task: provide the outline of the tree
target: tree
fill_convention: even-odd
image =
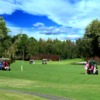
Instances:
[[[15,59],[16,53],[18,50],[18,46],[21,40],[21,34],[19,34],[11,38],[10,43],[11,41],[11,44],[7,51],[7,52],[10,58],[11,56],[14,60]]]
[[[0,17],[0,40],[3,41],[3,39],[9,34],[7,33],[11,31],[6,27],[6,23],[4,19],[2,18],[4,17]]]
[[[39,46],[38,47],[38,42],[35,38],[31,37],[28,39],[28,43],[27,52],[28,52],[27,57],[29,58],[33,57],[33,56],[38,54]]]
[[[11,37],[10,36],[6,36],[4,41],[2,41],[2,45],[4,53],[5,54],[1,54],[6,57],[10,57],[10,55],[11,55],[9,51],[12,51],[10,50],[9,49],[12,44],[11,39]]]
[[[86,41],[89,40],[90,40],[90,42],[92,50],[91,52],[92,52],[91,56],[99,56],[100,58],[100,52],[99,54],[100,48],[100,21],[96,19],[94,20],[86,27],[85,31],[84,38]]]
[[[91,44],[91,40],[89,39],[79,38],[81,39],[79,39],[76,41],[77,53],[76,53],[78,58],[86,58],[86,59],[90,57],[91,57],[91,56],[93,52],[91,51],[93,51],[92,48]]]
[[[55,39],[52,44],[53,46],[53,50],[52,50],[54,54],[56,54],[60,56],[61,54],[61,46],[62,42],[60,41],[61,40]]]
[[[52,39],[48,38],[48,40],[46,42],[46,54],[47,56],[51,54],[53,50],[52,49]]]
[[[62,56],[64,59],[68,59],[76,57],[76,47],[75,43],[70,40],[67,40],[63,42],[62,45]]]
[[[40,38],[38,43],[39,45],[39,54],[46,54],[46,41]]]
[[[27,50],[28,46],[28,36],[25,34],[21,34],[20,41],[18,47],[18,51],[16,53],[19,58],[25,60],[23,59],[27,59],[27,54],[28,54]]]
[[[0,57],[4,56],[8,56],[6,54],[7,49],[10,47],[11,43],[11,38],[12,37],[8,36],[8,32],[11,31],[6,27],[6,23],[4,19],[2,18],[4,17],[0,17]]]

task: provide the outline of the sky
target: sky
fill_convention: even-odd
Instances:
[[[71,41],[75,41],[80,38],[82,38],[85,32],[85,29],[88,24],[93,20],[96,19],[100,19],[100,0],[0,0],[0,16],[3,16],[7,26],[11,31],[9,34],[13,36],[18,34],[19,33],[27,34],[28,37],[33,37],[38,40],[41,38],[45,40],[49,39],[47,38],[63,40],[70,39]]]

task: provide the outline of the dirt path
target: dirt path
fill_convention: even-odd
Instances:
[[[71,99],[70,99],[63,97],[50,95],[40,93],[32,92],[27,92],[16,90],[6,90],[0,89],[0,91],[15,92],[16,93],[28,94],[31,95],[36,96],[47,99],[48,100],[73,100]]]

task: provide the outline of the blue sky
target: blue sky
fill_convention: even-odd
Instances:
[[[85,29],[86,26],[93,20],[97,18],[98,19],[100,19],[100,9],[99,0],[0,0],[0,15],[3,16],[6,21],[7,27],[11,29],[12,32],[8,33],[11,35],[16,35],[21,32],[26,34],[30,37],[33,37],[37,39],[42,38],[46,40],[49,38],[54,39],[59,38],[57,39],[64,40],[69,39],[73,41],[74,41],[79,38],[80,38],[84,35]]]

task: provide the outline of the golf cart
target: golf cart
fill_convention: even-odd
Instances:
[[[42,59],[42,64],[47,64],[47,59]]]
[[[30,59],[30,64],[35,64],[35,63],[34,59]]]
[[[89,60],[89,65],[87,70],[87,74],[98,74],[98,70],[97,63],[95,60],[91,60],[90,62]]]
[[[0,58],[0,70],[4,70],[9,71],[11,70],[10,65],[10,59],[8,58]]]

